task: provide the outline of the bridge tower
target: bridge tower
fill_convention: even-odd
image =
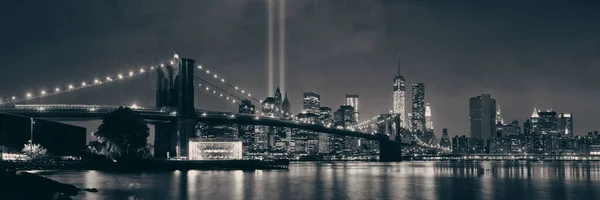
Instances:
[[[194,77],[194,60],[185,58],[179,58],[179,56],[175,55],[173,62],[163,67],[157,69],[156,107],[161,108],[166,108],[175,109],[177,117],[176,120],[166,123],[159,123],[155,125],[155,143],[154,156],[158,158],[176,157],[183,157],[187,156],[188,144],[188,140],[189,136],[194,134],[195,120],[194,95],[194,87],[193,83]]]
[[[379,162],[398,162],[402,161],[402,145],[401,141],[402,133],[401,118],[399,114],[394,117],[394,124],[395,130],[391,136],[392,137],[386,136],[383,139],[379,140],[379,147],[380,153]]]

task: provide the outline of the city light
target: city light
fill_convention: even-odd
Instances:
[[[85,81],[81,82],[81,87],[77,87],[72,84],[69,84],[65,89],[65,91],[70,91],[72,90],[85,88],[94,85],[98,85],[103,83],[100,79],[96,78],[89,84]],[[59,94],[63,91],[58,87],[53,90],[56,92],[51,93],[51,94],[46,91],[41,91],[39,96],[35,96],[31,95],[28,99],[35,98],[44,97],[50,95],[54,95]],[[109,82],[113,80],[110,76],[106,76],[106,81]],[[142,67],[141,69],[140,67],[140,73],[145,73],[146,69]],[[125,77],[121,74],[119,74],[117,78],[122,79]],[[135,75],[132,70],[131,72],[130,70],[129,75],[131,76]],[[20,101],[24,99],[18,99],[15,97],[14,101]],[[160,64],[163,65],[164,67],[164,64]],[[153,68],[152,66],[151,69]]]
[[[218,80],[219,80],[226,85],[232,88],[236,88],[234,89],[238,91],[241,89],[237,86],[235,86],[235,87],[227,83],[226,83],[224,78],[219,79],[219,76],[217,74],[213,74],[213,76],[212,77]],[[211,70],[206,69],[200,65],[198,65],[197,68],[203,71],[207,74],[211,74],[210,71]],[[253,98],[252,98],[253,100],[258,101],[260,100]],[[245,91],[240,91],[243,93],[245,93]],[[249,97],[251,97],[251,95],[246,95]]]
[[[27,98],[31,98],[32,96],[32,94],[31,93],[27,93],[26,96]]]

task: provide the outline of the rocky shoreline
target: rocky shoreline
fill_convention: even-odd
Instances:
[[[62,200],[71,199],[70,196],[78,195],[80,191],[97,192],[98,190],[94,188],[88,189],[81,189],[69,184],[64,184],[32,173],[4,170],[0,170],[0,199],[12,200],[23,199],[50,199],[57,200],[64,199]]]

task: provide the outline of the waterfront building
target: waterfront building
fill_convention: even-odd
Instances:
[[[440,147],[446,149],[450,149],[451,145],[451,142],[448,134],[448,130],[447,128],[443,128],[442,131],[442,135],[440,141]]]
[[[331,152],[331,135],[322,133],[318,135],[319,147],[319,154],[327,154]],[[325,126],[329,126],[333,127],[332,109],[328,107],[320,107],[319,122],[321,124]]]
[[[189,160],[237,160],[242,159],[242,141],[239,139],[231,138],[227,139],[223,138],[215,138],[205,139],[191,138],[189,141]]]
[[[496,99],[492,98],[490,94],[482,94],[482,95],[470,98],[469,105],[469,118],[470,134],[472,138],[478,138],[486,141],[493,136],[496,131],[495,124],[496,126]]]
[[[238,136],[242,141],[243,152],[244,154],[245,155],[251,151],[254,143],[255,135],[255,126],[253,125],[238,125]],[[254,115],[256,111],[254,106],[251,102],[251,101],[246,99],[242,101],[242,102],[239,106],[238,113],[243,114]]]
[[[301,129],[292,129],[292,135],[294,142],[294,154],[303,156],[306,155],[316,155],[319,151],[319,134],[315,132]],[[297,115],[297,119],[305,123],[318,123],[318,114],[310,113],[301,113]]]

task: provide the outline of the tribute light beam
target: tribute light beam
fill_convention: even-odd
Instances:
[[[273,32],[274,26],[274,10],[273,1],[275,0],[267,0],[268,24],[268,33],[267,37],[268,43],[267,45],[268,53],[267,63],[268,67],[268,94],[273,94],[274,92],[274,81],[273,74],[274,76],[273,70],[274,72],[273,64],[274,52],[273,48],[274,38]]]
[[[285,26],[286,22],[286,0],[280,0],[279,9],[279,86],[281,90],[282,93],[285,93],[285,70],[286,58],[285,54],[286,46],[285,38],[286,32]],[[272,92],[268,94],[272,94],[274,92]]]

